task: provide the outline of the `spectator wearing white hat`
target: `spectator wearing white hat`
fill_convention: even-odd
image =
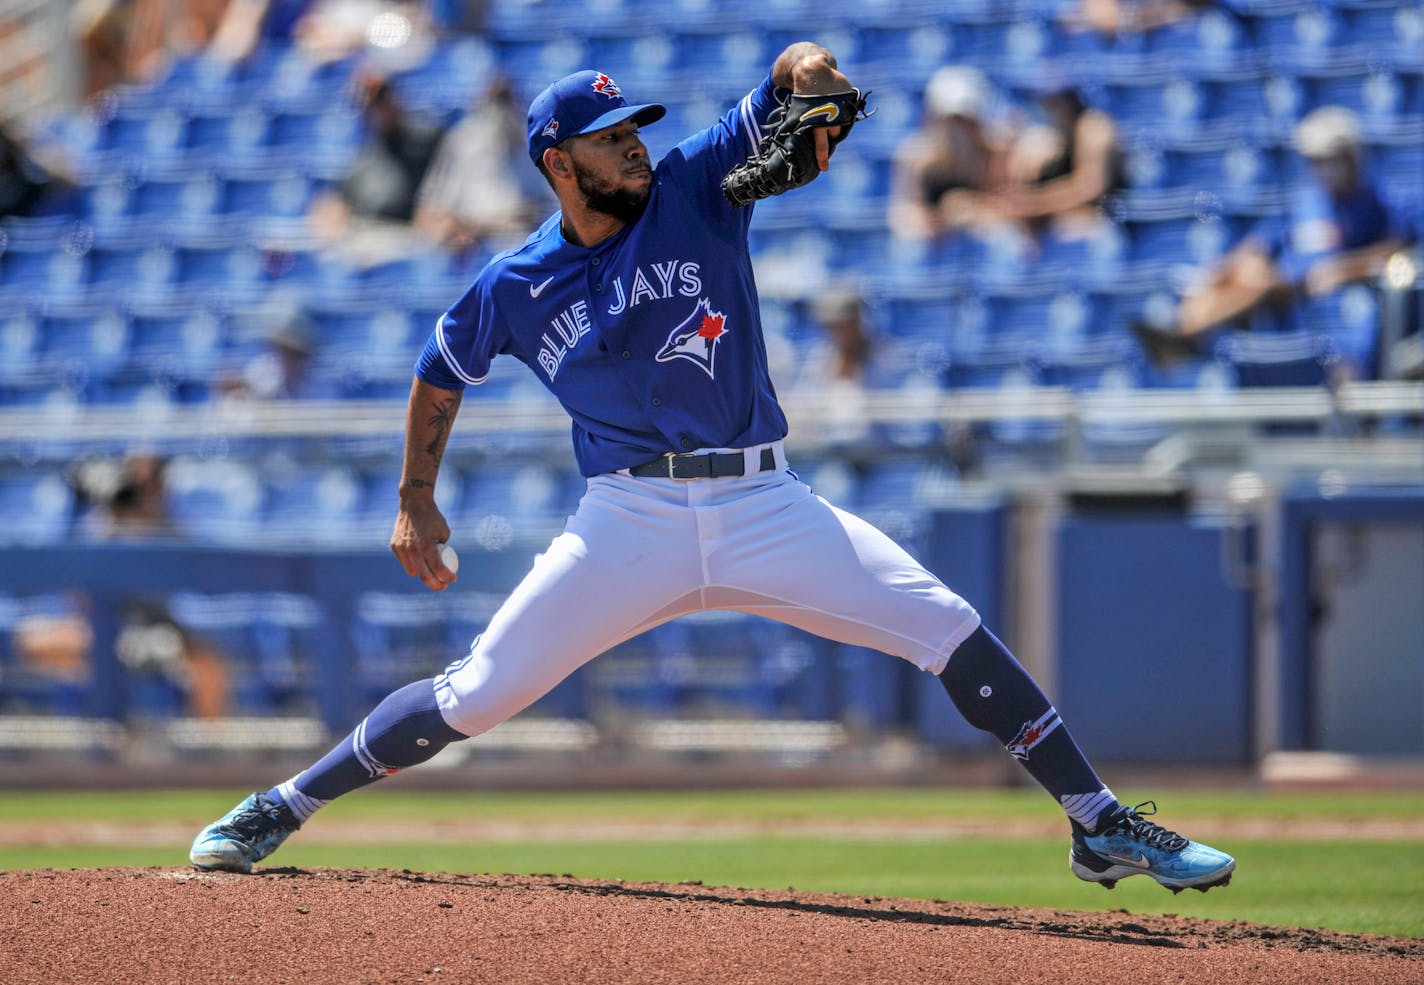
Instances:
[[[1295,129],[1295,148],[1311,165],[1311,180],[1300,188],[1283,218],[1262,223],[1184,294],[1169,325],[1134,325],[1148,355],[1161,364],[1198,353],[1211,332],[1231,324],[1247,325],[1252,316],[1268,309],[1289,319],[1297,297],[1320,298],[1349,284],[1377,279],[1390,256],[1415,239],[1416,231],[1406,213],[1395,205],[1367,173],[1357,117],[1347,109],[1331,106],[1314,110]]]
[[[1006,157],[1004,143],[985,120],[992,93],[988,80],[976,69],[966,66],[945,66],[930,78],[924,96],[925,112],[922,127],[907,138],[896,151],[889,217],[890,228],[895,235],[912,239],[932,239],[972,221],[980,195],[1001,186],[1006,177]]]

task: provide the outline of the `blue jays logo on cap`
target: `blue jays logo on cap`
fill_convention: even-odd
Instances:
[[[657,121],[665,115],[666,109],[660,104],[628,105],[616,81],[604,73],[586,69],[568,76],[552,84],[537,96],[530,105],[527,118],[528,146],[531,159],[537,164],[545,151],[568,137],[594,132],[631,119],[640,126]]]

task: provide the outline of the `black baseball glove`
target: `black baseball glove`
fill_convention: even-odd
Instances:
[[[809,183],[820,174],[816,157],[814,129],[840,126],[839,135],[829,138],[830,150],[846,138],[855,122],[865,118],[866,95],[853,88],[845,93],[814,95],[789,95],[771,115],[765,128],[769,131],[762,141],[756,154],[729,171],[722,181],[722,191],[730,203],[740,207]]]

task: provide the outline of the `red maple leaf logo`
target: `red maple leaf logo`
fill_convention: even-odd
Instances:
[[[709,314],[703,316],[697,335],[708,340],[714,340],[724,333],[725,316],[721,314]]]
[[[616,82],[607,75],[603,73],[597,73],[591,87],[597,92],[611,98],[618,98],[622,96],[621,90]]]
[[[1024,735],[1021,744],[1025,746],[1030,746],[1036,742],[1042,734],[1042,728],[1030,728]]]

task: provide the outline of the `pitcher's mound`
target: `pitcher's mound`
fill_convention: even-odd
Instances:
[[[369,983],[698,983],[1081,982],[1096,985],[1153,982],[1417,982],[1424,980],[1424,942],[1167,917],[1040,910],[778,891],[593,881],[553,876],[498,876],[274,867],[246,876],[163,869],[44,870],[0,873],[0,983],[247,983],[313,985]]]

